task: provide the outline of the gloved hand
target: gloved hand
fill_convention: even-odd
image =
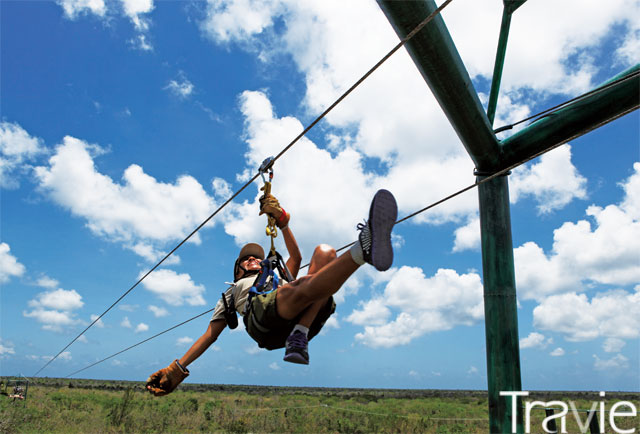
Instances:
[[[170,393],[189,375],[189,371],[185,367],[184,371],[178,364],[178,360],[177,359],[167,367],[160,370],[151,375],[147,380],[146,387],[149,392],[156,396],[162,396]]]
[[[270,194],[263,195],[260,199],[261,206],[259,215],[267,214],[272,217],[276,220],[276,224],[278,228],[283,229],[287,226],[290,219],[290,215],[281,207],[278,201],[274,196]],[[261,190],[265,189],[264,185]]]

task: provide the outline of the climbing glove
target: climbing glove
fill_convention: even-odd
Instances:
[[[156,396],[162,396],[170,393],[189,375],[189,371],[187,369],[180,366],[177,359],[167,367],[156,372],[147,379],[146,387],[149,392]]]
[[[276,220],[276,224],[278,228],[283,229],[287,227],[290,219],[290,215],[281,207],[278,201],[274,196],[270,194],[266,194],[260,198],[260,202],[261,206],[259,215],[267,214],[272,217]],[[260,190],[264,190],[263,186]]]

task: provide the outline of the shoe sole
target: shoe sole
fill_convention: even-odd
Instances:
[[[308,365],[309,361],[305,359],[301,355],[294,353],[287,355],[283,358],[284,361],[297,364],[301,364]]]
[[[378,271],[385,271],[389,269],[393,262],[393,250],[391,242],[391,232],[397,219],[397,204],[395,198],[389,191],[382,189],[377,192],[373,199],[370,210],[369,219],[372,241],[371,254],[372,264]]]

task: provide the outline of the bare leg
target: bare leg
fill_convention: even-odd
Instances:
[[[330,262],[336,259],[336,251],[331,246],[324,244],[317,246],[313,253],[309,268],[308,275],[312,275],[314,274]],[[315,301],[304,310],[304,312],[298,323],[299,324],[308,328],[310,327],[321,308],[326,304],[328,297]]]
[[[279,315],[284,319],[293,319],[315,302],[320,302],[325,301],[330,296],[337,292],[348,278],[360,267],[352,258],[350,252],[345,252],[344,254],[329,262],[312,275],[307,275],[279,288],[277,292],[277,310]],[[316,317],[314,313],[312,320]]]

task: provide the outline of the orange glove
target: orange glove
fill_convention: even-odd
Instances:
[[[167,367],[156,372],[147,379],[146,387],[149,392],[156,396],[163,396],[170,393],[189,375],[189,371],[185,368],[180,367],[177,359]]]
[[[260,199],[261,206],[259,215],[267,214],[272,217],[276,220],[276,224],[278,228],[283,229],[287,227],[290,219],[290,215],[281,207],[277,199],[271,194],[266,194],[268,195],[263,195]],[[264,190],[263,186],[260,190]]]

